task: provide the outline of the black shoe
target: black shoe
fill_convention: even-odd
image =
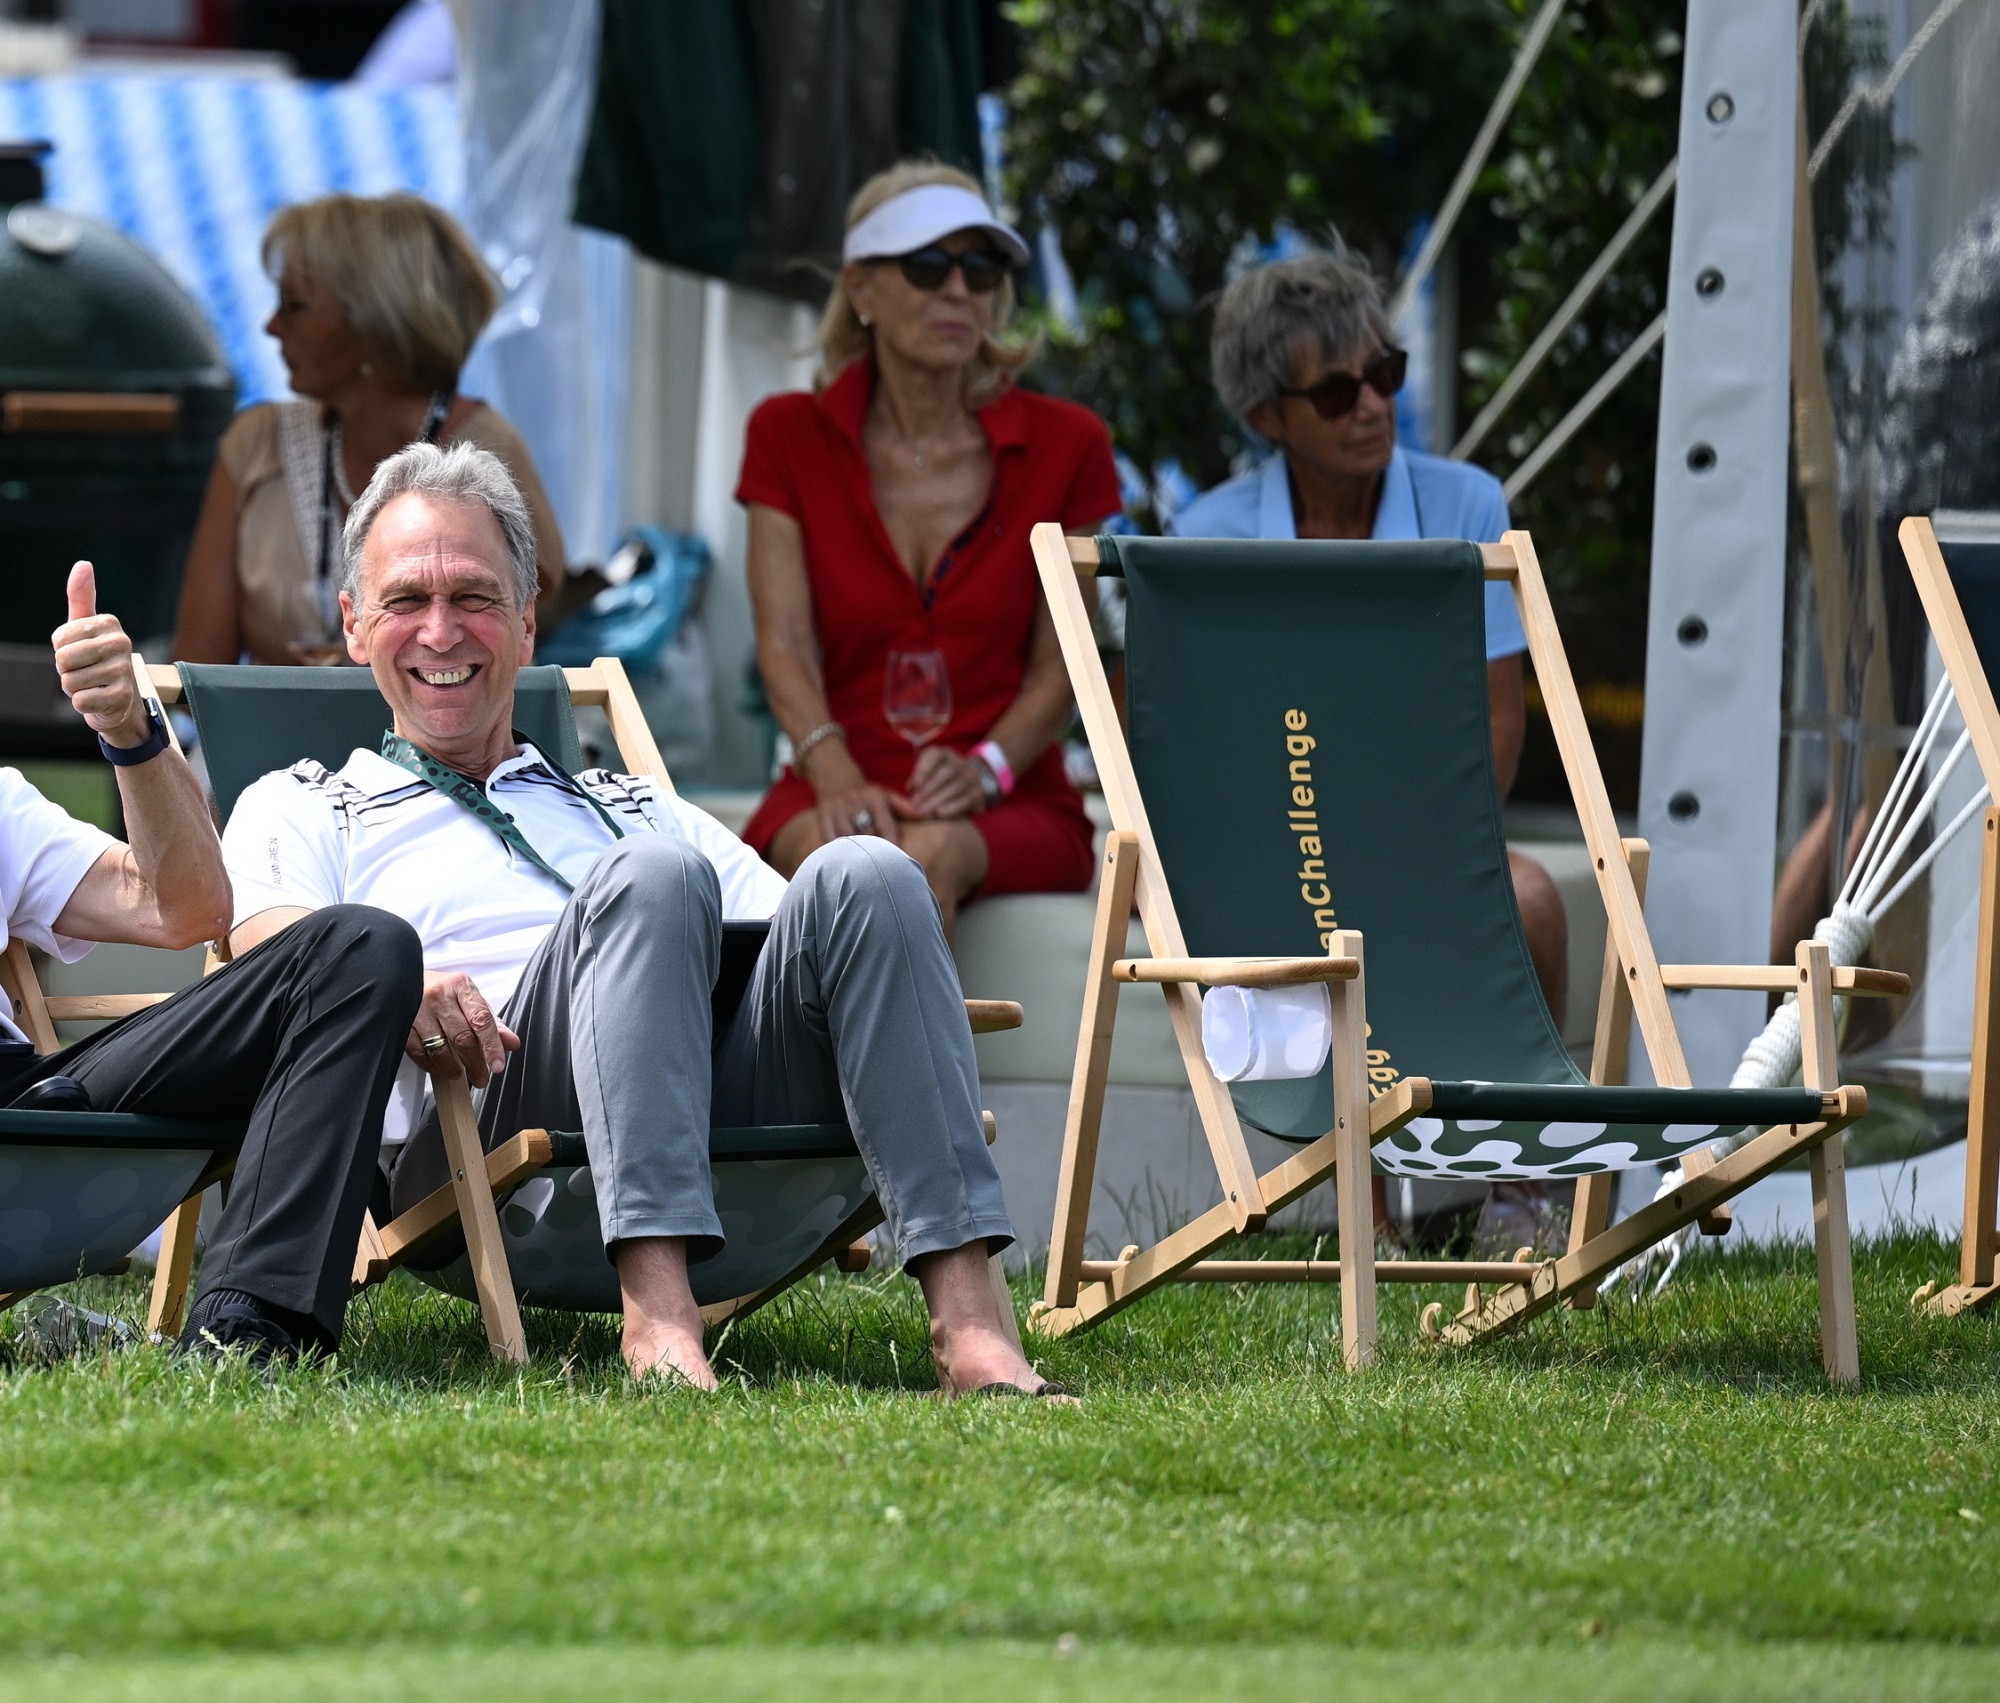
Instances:
[[[37,1082],[10,1101],[10,1109],[68,1112],[86,1112],[92,1109],[90,1097],[83,1085],[74,1079],[63,1075],[52,1075]]]
[[[298,1316],[241,1291],[220,1288],[198,1297],[176,1345],[176,1354],[215,1359],[232,1350],[242,1351],[251,1365],[260,1369],[295,1362],[301,1354],[300,1332],[295,1329]]]

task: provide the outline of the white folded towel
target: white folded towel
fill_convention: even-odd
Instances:
[[[1329,1059],[1331,1044],[1331,1005],[1326,985],[1318,983],[1278,989],[1213,988],[1204,996],[1202,1018],[1204,1052],[1217,1077],[1229,1082],[1310,1078],[1320,1072]]]

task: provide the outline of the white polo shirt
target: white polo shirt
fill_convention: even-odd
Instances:
[[[0,951],[15,937],[68,963],[84,957],[92,943],[57,934],[53,925],[89,869],[119,841],[93,826],[77,821],[40,794],[16,769],[0,767]],[[16,1040],[26,1039],[12,1021],[4,999],[0,999],[0,1035]]]
[[[373,906],[405,918],[419,934],[428,972],[465,972],[496,1011],[501,1010],[569,897],[561,885],[509,847],[487,824],[413,774],[371,751],[356,749],[338,773],[310,760],[260,778],[241,794],[222,837],[238,925],[267,909],[352,903]],[[671,795],[663,797],[651,778],[594,770],[576,777],[628,833],[674,834],[700,850],[717,871],[726,919],[761,919],[774,914],[786,882],[713,817]],[[605,822],[530,745],[487,777],[484,791],[546,861],[575,884],[615,838]],[[417,1125],[427,1084],[417,1066],[405,1061],[385,1125],[385,1140],[400,1141]]]

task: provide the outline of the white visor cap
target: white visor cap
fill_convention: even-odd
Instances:
[[[1030,250],[1018,233],[997,219],[981,196],[959,186],[929,183],[901,193],[878,206],[846,232],[842,260],[847,263],[906,255],[959,231],[978,229],[992,236],[1014,266],[1026,265]]]

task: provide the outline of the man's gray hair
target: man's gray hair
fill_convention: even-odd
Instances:
[[[1211,344],[1212,378],[1224,406],[1246,422],[1251,412],[1295,384],[1295,362],[1302,353],[1307,359],[1342,360],[1390,344],[1393,335],[1376,280],[1366,263],[1342,245],[1257,268],[1230,284],[1218,306]]]
[[[384,506],[397,497],[414,493],[440,500],[482,503],[493,516],[506,544],[518,608],[531,608],[538,594],[537,553],[532,521],[524,498],[504,463],[494,453],[464,441],[445,448],[417,441],[380,463],[369,483],[348,513],[342,533],[343,589],[354,604],[359,605],[363,550],[370,530]]]

